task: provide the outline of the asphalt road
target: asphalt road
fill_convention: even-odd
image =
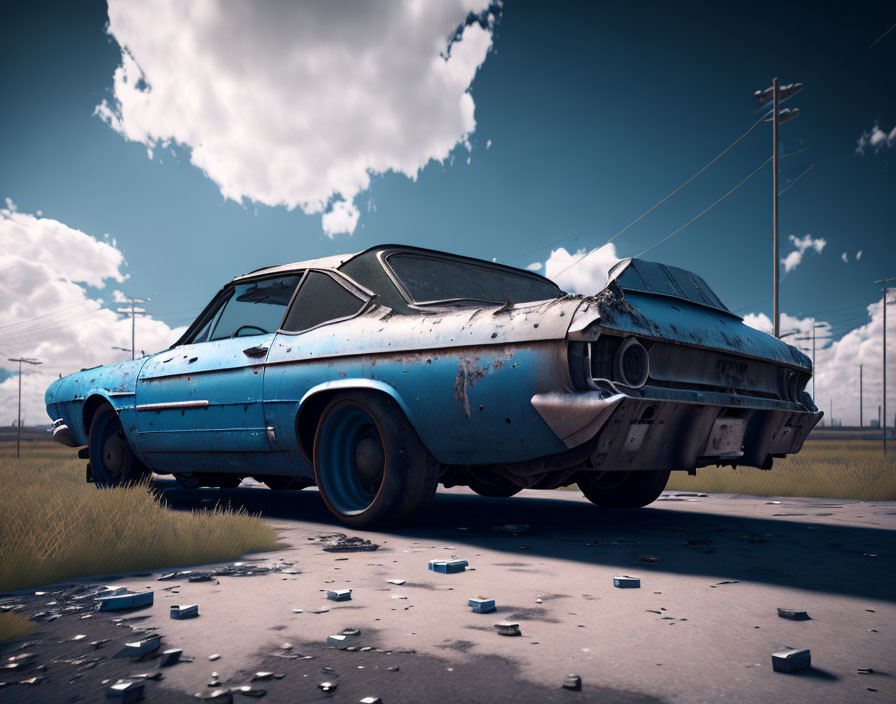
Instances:
[[[262,514],[279,528],[283,549],[250,557],[281,569],[263,576],[221,577],[212,582],[155,581],[165,570],[90,582],[156,589],[154,606],[135,614],[140,619],[115,626],[117,614],[71,615],[40,625],[27,649],[48,665],[39,684],[1,687],[0,701],[45,702],[102,701],[104,679],[157,670],[157,659],[138,663],[109,657],[133,634],[128,626],[158,629],[165,648],[178,647],[195,660],[164,669],[164,681],[146,683],[146,701],[193,701],[194,692],[208,692],[213,671],[224,687],[246,684],[257,670],[272,670],[285,678],[254,683],[273,702],[356,702],[373,695],[387,704],[399,702],[843,702],[896,700],[896,503],[667,494],[647,510],[611,511],[596,509],[575,492],[526,492],[507,500],[483,499],[464,490],[441,491],[420,526],[390,533],[349,531],[330,518],[314,490],[280,492],[244,487],[234,490],[164,491],[173,510],[189,509],[222,500]],[[796,675],[772,672],[770,653],[787,648],[810,648],[813,667]],[[332,553],[323,551],[319,537],[336,533],[361,536],[381,545],[376,552]],[[353,642],[372,651],[350,652],[327,648],[326,637],[350,626],[362,630]],[[428,560],[452,555],[470,561],[469,571],[447,575],[428,571]],[[199,603],[200,618],[179,621],[168,618],[170,603]],[[496,599],[498,613],[473,614],[466,600],[478,596]],[[502,637],[493,626],[502,619],[518,621],[522,636]],[[621,574],[639,576],[641,589],[614,589],[613,576]],[[777,617],[778,606],[808,611],[811,620],[791,621]],[[353,589],[351,602],[326,601],[326,589]],[[569,672],[582,676],[582,691],[566,691],[559,686]],[[111,638],[101,650],[67,641],[79,633],[86,641]],[[51,596],[27,596],[29,612],[40,610]],[[21,652],[21,643],[0,645],[0,658]],[[516,534],[494,530],[507,524],[528,524]],[[339,685],[331,694],[317,688],[326,680]]]

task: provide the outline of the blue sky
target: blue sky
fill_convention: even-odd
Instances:
[[[438,248],[522,266],[547,260],[553,248],[597,247],[678,186],[760,118],[752,94],[778,76],[782,82],[802,81],[806,90],[788,103],[802,114],[781,128],[781,153],[801,152],[780,162],[781,188],[812,165],[812,169],[780,199],[782,258],[792,250],[788,235],[825,239],[822,252],[810,251],[781,284],[781,310],[798,317],[815,316],[831,323],[835,337],[869,321],[866,307],[881,297],[871,281],[896,274],[893,224],[896,219],[896,152],[891,142],[857,155],[857,141],[877,123],[885,133],[896,127],[896,30],[870,47],[896,20],[893,4],[669,3],[539,3],[510,1],[504,5],[491,29],[492,46],[468,89],[475,104],[475,127],[443,162],[430,161],[413,180],[400,173],[375,174],[354,199],[361,213],[353,234],[325,235],[319,213],[224,198],[220,185],[190,162],[190,145],[157,146],[148,159],[146,144],[126,139],[94,113],[104,99],[114,104],[113,75],[122,62],[121,46],[106,31],[106,3],[22,3],[6,7],[0,58],[7,81],[0,134],[0,198],[11,198],[20,213],[38,213],[101,240],[107,233],[126,259],[124,283],[86,290],[112,307],[110,288],[152,298],[148,310],[171,327],[186,324],[225,280],[258,267],[395,242]],[[768,165],[733,194],[646,257],[699,272],[730,307],[744,314],[771,312],[771,171]],[[702,175],[614,241],[618,256],[630,256],[658,241],[709,206],[771,155],[770,126],[762,124]]]

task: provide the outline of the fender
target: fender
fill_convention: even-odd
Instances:
[[[392,386],[382,381],[360,377],[334,380],[325,382],[312,387],[302,396],[295,414],[297,437],[300,451],[311,461],[310,455],[306,449],[304,440],[311,440],[301,431],[300,422],[303,413],[313,406],[314,398],[323,393],[344,390],[357,389],[378,391],[387,394],[395,401],[410,423],[416,428],[416,425],[407,406],[396,389]]]

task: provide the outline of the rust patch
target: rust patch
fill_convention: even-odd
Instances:
[[[471,419],[471,413],[468,395],[468,389],[475,385],[477,381],[484,377],[488,369],[487,365],[484,369],[478,365],[479,358],[471,359],[460,357],[458,364],[458,371],[455,382],[454,391],[455,398],[461,405],[467,417]]]

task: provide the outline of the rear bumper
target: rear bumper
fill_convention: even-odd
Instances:
[[[80,447],[80,444],[75,440],[71,431],[67,425],[63,424],[54,425],[52,435],[53,440],[69,447]]]
[[[610,395],[599,391],[537,394],[531,398],[532,405],[558,437],[569,449],[594,439],[589,463],[599,470],[691,469],[712,464],[732,464],[770,468],[772,458],[798,452],[809,433],[824,414],[788,402],[739,396],[724,393],[653,388],[638,389],[635,395],[621,394]]]

